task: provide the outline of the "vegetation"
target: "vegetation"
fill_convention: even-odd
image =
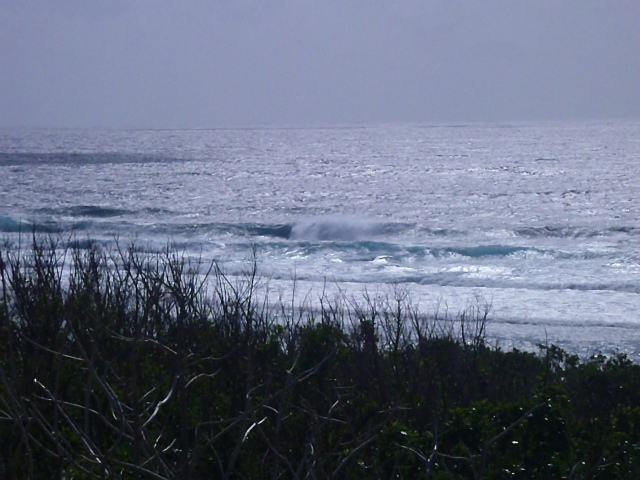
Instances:
[[[490,347],[483,336],[489,310],[479,303],[455,316],[418,313],[402,289],[385,299],[369,295],[358,301],[321,295],[316,310],[267,301],[253,264],[242,281],[225,276],[214,263],[203,276],[202,266],[173,251],[153,255],[130,248],[103,249],[92,243],[63,248],[54,238],[35,236],[28,248],[0,248],[0,478],[296,479],[300,478],[551,479],[640,479],[640,367],[621,355],[608,358],[600,355],[584,361],[553,346],[542,346],[538,354]]]

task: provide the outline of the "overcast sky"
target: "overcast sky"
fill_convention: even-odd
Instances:
[[[0,126],[92,127],[97,126],[151,127],[203,127],[411,122],[433,123],[551,119],[640,117],[640,0],[51,0],[0,0]]]

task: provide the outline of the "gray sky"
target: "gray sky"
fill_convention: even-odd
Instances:
[[[549,119],[640,117],[640,0],[0,0],[0,126],[51,126],[200,127],[407,122],[465,122]]]

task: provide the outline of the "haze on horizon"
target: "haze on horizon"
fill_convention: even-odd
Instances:
[[[0,0],[0,127],[105,127],[198,128],[273,125],[312,125],[411,122],[431,123],[538,120],[640,118],[640,1],[631,0],[272,0]]]

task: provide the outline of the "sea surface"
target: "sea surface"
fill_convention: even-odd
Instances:
[[[311,303],[324,290],[340,291],[356,300],[365,293],[382,296],[403,289],[425,313],[438,308],[455,312],[479,301],[492,304],[487,339],[503,348],[534,348],[539,343],[554,343],[584,356],[618,350],[640,358],[640,121],[613,121],[477,125],[387,125],[362,127],[188,130],[0,130],[0,235],[13,241],[37,224],[39,229],[73,231],[78,239],[92,238],[108,244],[117,239],[159,249],[169,244],[207,261],[217,261],[230,277],[246,272],[255,250],[259,271],[273,295],[287,297],[293,290]]]

